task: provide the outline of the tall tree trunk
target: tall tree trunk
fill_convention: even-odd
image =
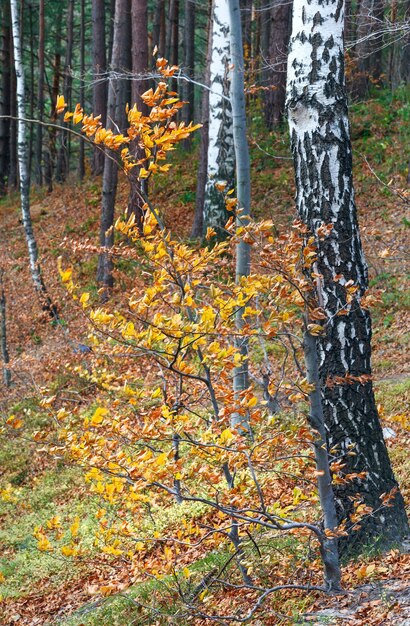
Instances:
[[[152,44],[154,49],[156,45],[157,46],[159,58],[165,56],[165,0],[157,0],[155,8],[153,24],[152,39]]]
[[[74,21],[74,0],[68,0],[67,23],[67,32],[65,57],[64,76],[63,90],[65,98],[71,109],[72,73],[73,39]],[[69,171],[69,141],[68,134],[62,129],[60,147],[58,153],[56,172],[56,179],[59,183],[64,181]],[[62,124],[63,129],[67,128],[67,124]]]
[[[35,151],[35,178],[38,185],[41,186],[43,182],[43,174],[42,170],[43,156],[43,128],[41,122],[43,122],[44,116],[44,88],[45,66],[45,25],[44,0],[40,0],[39,5],[39,31],[38,54],[38,87],[37,110],[37,115],[40,122],[37,127]]]
[[[243,0],[241,3],[241,17],[242,21],[243,43],[244,57],[245,61],[245,65],[248,65],[250,60],[252,56],[252,14],[253,0]]]
[[[80,85],[80,104],[82,108],[84,108],[85,102],[85,32],[85,0],[81,0],[80,9]],[[80,139],[79,150],[79,165],[78,172],[79,180],[83,180],[85,173],[85,144],[84,139]]]
[[[24,70],[21,49],[21,38],[19,8],[16,0],[10,0],[11,18],[13,40],[14,60],[17,90],[18,136],[18,158],[22,220],[28,248],[29,260],[31,275],[35,289],[42,299],[43,305],[52,315],[56,316],[56,311],[47,295],[42,278],[38,257],[38,249],[32,226],[30,210],[30,183],[28,165],[29,160],[28,155],[27,128],[25,109],[25,83]]]
[[[106,152],[104,160],[103,181],[100,232],[100,245],[108,251],[99,253],[97,276],[97,280],[103,288],[102,295],[102,301],[107,299],[113,286],[113,277],[112,273],[113,265],[109,250],[113,246],[114,236],[113,226],[115,202],[118,178],[118,164],[114,155]],[[109,70],[115,74],[122,72],[126,63],[126,40],[123,35],[127,27],[127,20],[129,16],[129,0],[116,0],[115,9],[112,55]],[[125,81],[110,75],[108,92],[107,113],[107,120],[106,127],[115,131],[117,124],[120,128],[125,125]]]
[[[92,44],[93,66],[93,111],[94,115],[101,115],[101,121],[104,127],[106,123],[107,103],[107,83],[105,75],[106,73],[106,55],[105,44],[106,40],[105,33],[105,5],[104,0],[92,0]],[[103,171],[104,159],[104,154],[100,147],[95,147],[93,152],[92,173],[99,176]]]
[[[184,69],[185,73],[190,80],[184,83],[183,90],[183,98],[187,103],[182,110],[182,120],[187,124],[194,120],[194,84],[190,81],[194,79],[195,53],[195,6],[193,0],[185,0],[185,13],[184,36]],[[184,142],[184,148],[189,149],[192,143],[191,134]]]
[[[366,473],[364,478],[335,486],[339,519],[349,519],[354,510],[353,499],[358,491],[366,505],[372,507],[373,514],[363,519],[355,533],[351,531],[345,548],[351,552],[378,542],[382,548],[400,540],[409,529],[402,497],[398,490],[390,508],[381,507],[380,496],[397,488],[378,417],[371,380],[371,323],[369,312],[361,307],[361,299],[368,285],[367,269],[360,239],[352,176],[352,156],[344,75],[343,36],[343,4],[336,0],[294,0],[293,27],[288,65],[288,96],[289,125],[295,169],[298,214],[315,238],[318,254],[315,271],[318,275],[317,298],[327,317],[323,336],[319,342],[320,370],[324,412],[330,450],[337,449],[344,459],[346,473]],[[333,226],[330,236],[321,241],[317,230],[328,223]],[[347,280],[358,287],[350,302],[345,286]],[[343,381],[347,373],[353,378]]]
[[[276,126],[282,121],[285,109],[287,54],[290,32],[292,2],[277,1],[270,11],[269,42],[269,51],[268,64],[269,64],[267,85],[269,89],[265,93],[265,119],[267,127],[271,129]]]
[[[138,109],[146,116],[149,111],[141,98],[147,87],[144,76],[147,71],[148,65],[148,21],[147,0],[132,0],[132,74],[133,74],[131,99],[132,105],[136,104]],[[141,192],[146,193],[146,181],[138,181],[139,167],[135,166],[129,173],[130,192],[128,202],[128,215],[134,214],[137,226],[142,231],[144,198]],[[141,160],[145,155],[145,151],[138,144],[138,138],[131,143],[130,149],[136,158]]]
[[[203,233],[205,191],[207,179],[208,163],[209,129],[209,102],[210,94],[209,90],[210,78],[210,70],[212,35],[211,15],[212,7],[212,2],[208,2],[207,37],[207,42],[205,66],[205,73],[203,81],[205,86],[202,91],[201,106],[201,119],[202,127],[200,131],[200,143],[199,162],[197,178],[195,208],[193,223],[190,236],[195,239],[202,237]]]
[[[246,224],[250,216],[251,198],[250,167],[249,150],[246,131],[246,115],[244,81],[245,65],[244,61],[239,0],[228,0],[229,8],[231,56],[232,71],[230,95],[232,110],[234,148],[236,161],[236,183],[238,207],[241,211],[237,218],[238,227]],[[248,339],[240,336],[244,323],[243,315],[244,309],[240,308],[236,314],[236,324],[238,331],[237,347],[245,360],[241,365],[235,368],[234,377],[234,390],[237,397],[249,387],[248,364]],[[240,283],[243,277],[250,276],[250,245],[241,240],[236,248],[236,282]],[[249,429],[249,424],[246,416],[234,414],[231,421],[234,427],[240,426],[245,429]]]
[[[6,387],[9,387],[11,383],[11,372],[9,365],[10,360],[9,355],[7,339],[7,327],[6,304],[6,299],[4,287],[4,279],[3,281],[4,270],[0,267],[0,335],[1,351],[3,363],[3,381]]]
[[[58,9],[55,39],[55,48],[53,70],[53,79],[51,89],[51,110],[50,119],[53,124],[57,123],[56,105],[57,99],[60,89],[61,63],[61,33],[62,13],[63,5],[59,2]],[[53,175],[56,159],[56,131],[55,127],[50,127],[48,131],[48,146],[44,155],[44,169],[45,181],[49,193],[51,193],[53,188]]]
[[[34,36],[33,13],[33,6],[30,2],[28,5],[29,23],[29,37],[30,43],[29,45],[30,49],[29,64],[29,86],[28,90],[29,96],[29,118],[33,120],[34,114],[34,102],[35,94],[34,71]],[[29,134],[28,149],[28,154],[29,158],[28,167],[30,177],[31,177],[32,169],[33,144],[34,140],[34,128],[33,124],[30,124],[28,130]],[[22,3],[22,13],[24,10],[24,3]],[[24,66],[24,59],[23,64]]]
[[[218,190],[216,185],[225,184],[227,191],[234,186],[235,170],[235,157],[233,137],[233,128],[230,95],[230,36],[228,0],[213,0],[212,21],[209,110],[209,133],[207,181],[205,190],[204,213],[204,232],[210,227],[215,230],[217,238],[222,239],[225,235],[224,229],[228,216],[225,206],[225,194]]]
[[[354,93],[359,97],[363,97],[367,95],[372,82],[376,82],[380,80],[382,72],[382,58],[383,38],[381,25],[383,21],[384,13],[384,0],[360,0],[357,13],[357,23],[355,53],[357,61],[357,72],[354,87]]]
[[[10,110],[11,73],[10,62],[10,38],[11,36],[10,27],[9,4],[4,4],[1,9],[1,13],[2,22],[0,34],[0,63],[1,69],[0,102],[0,197],[6,194],[9,171],[9,166],[10,154],[9,150],[10,132],[10,119],[2,116],[10,116]]]

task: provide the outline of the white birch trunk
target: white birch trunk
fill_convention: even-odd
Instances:
[[[335,486],[339,519],[348,518],[353,511],[352,501],[357,491],[374,511],[373,515],[362,521],[360,529],[350,535],[348,549],[355,543],[358,551],[366,544],[378,542],[383,546],[399,540],[409,530],[402,497],[398,491],[391,508],[380,508],[380,496],[397,487],[382,434],[370,380],[331,385],[329,381],[334,377],[344,377],[347,372],[355,377],[371,375],[371,322],[369,312],[360,307],[360,299],[367,287],[367,269],[360,239],[352,176],[352,158],[344,75],[343,27],[343,0],[294,0],[293,27],[288,65],[287,102],[297,190],[297,208],[301,219],[315,236],[318,252],[317,270],[321,275],[317,295],[327,315],[324,337],[319,342],[321,380],[324,412],[330,448],[337,447],[344,456],[346,473],[366,472],[366,478]],[[359,288],[349,304],[343,284],[350,279]],[[318,237],[318,228],[330,223],[334,226],[331,235],[323,240]],[[353,443],[356,455],[347,455]]]
[[[210,227],[214,228],[219,239],[224,238],[224,227],[228,218],[225,206],[224,194],[215,188],[216,183],[226,183],[226,192],[234,186],[235,164],[233,137],[232,115],[230,101],[230,72],[229,67],[231,63],[229,25],[229,13],[228,0],[213,0],[212,16],[210,84],[209,105],[209,136],[207,181],[205,191],[204,214],[204,232]]]
[[[41,275],[38,259],[38,250],[33,230],[30,209],[30,182],[28,164],[28,147],[25,117],[25,87],[24,70],[21,51],[21,38],[19,12],[19,3],[15,0],[10,0],[14,57],[14,62],[16,75],[17,97],[18,129],[18,163],[19,169],[22,218],[28,249],[31,274],[35,289],[40,293],[44,294],[45,290]]]

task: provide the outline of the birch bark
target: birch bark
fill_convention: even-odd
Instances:
[[[366,472],[366,478],[335,486],[339,520],[349,517],[353,510],[352,498],[358,493],[366,504],[373,508],[373,514],[362,521],[358,530],[351,533],[344,548],[351,552],[359,550],[366,544],[385,546],[400,540],[409,529],[402,497],[398,491],[390,508],[381,508],[380,495],[397,487],[379,422],[371,380],[331,385],[333,376],[345,377],[346,372],[356,377],[371,374],[371,322],[369,314],[361,305],[361,299],[368,285],[367,269],[360,238],[352,179],[352,157],[344,76],[343,25],[343,0],[294,0],[293,27],[288,65],[287,103],[297,191],[296,199],[299,216],[316,238],[318,251],[317,271],[320,276],[317,295],[327,315],[325,334],[319,343],[320,371],[324,412],[330,449],[337,447],[344,458],[346,473]],[[333,226],[332,234],[323,241],[318,238],[318,228],[330,222]],[[349,303],[345,284],[350,280],[358,289]]]
[[[30,181],[28,165],[28,147],[25,116],[25,85],[24,70],[21,49],[21,37],[19,7],[16,0],[10,0],[11,18],[13,42],[14,60],[14,64],[16,77],[17,97],[17,114],[18,118],[17,131],[17,153],[20,183],[20,195],[21,201],[22,219],[28,250],[31,275],[36,291],[44,296],[45,294],[45,289],[41,274],[38,258],[38,250],[36,241],[33,230],[30,209]],[[50,308],[51,303],[47,300],[47,308]]]
[[[204,206],[204,233],[209,226],[215,230],[217,238],[224,239],[224,227],[228,218],[225,206],[224,194],[216,188],[215,184],[226,183],[226,191],[234,186],[235,162],[233,135],[232,114],[230,100],[230,74],[229,70],[230,60],[229,8],[227,0],[214,0],[212,10],[211,60],[210,71],[209,126],[208,164]]]

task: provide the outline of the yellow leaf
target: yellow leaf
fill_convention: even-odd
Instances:
[[[56,111],[58,114],[63,112],[67,105],[65,102],[64,97],[63,95],[59,95],[57,96],[56,107]]]
[[[76,547],[72,545],[64,545],[66,546],[62,546],[61,551],[62,554],[67,557],[76,555],[78,551]]]
[[[77,516],[74,521],[72,525],[70,526],[70,530],[72,537],[76,537],[78,534],[80,523],[80,518]]]
[[[85,292],[83,293],[82,293],[79,300],[81,304],[85,307],[87,306],[90,296],[90,294]]]
[[[139,541],[140,542],[136,542],[135,546],[136,550],[140,551],[144,550],[145,546],[145,544],[143,542]]]
[[[99,407],[100,408],[97,408],[93,415],[91,419],[91,425],[96,425],[100,424],[103,420],[103,418],[108,412],[107,408],[103,408]]]
[[[160,466],[160,467],[165,465],[167,461],[167,453],[162,453],[162,454],[158,456],[155,462],[156,462],[156,464]]]
[[[219,439],[220,443],[223,444],[229,443],[229,442],[233,437],[233,435],[229,428],[228,428],[223,431],[222,432]]]
[[[324,329],[321,325],[317,324],[308,324],[307,328],[309,333],[314,336],[319,336],[323,334],[324,333]]]
[[[188,579],[189,577],[190,579],[191,574],[190,570],[186,567],[182,570],[182,572],[184,577]]]
[[[257,405],[258,401],[257,397],[253,396],[247,403],[248,408],[251,408]]]

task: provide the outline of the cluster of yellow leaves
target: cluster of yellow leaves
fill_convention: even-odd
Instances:
[[[137,165],[139,179],[145,179],[158,172],[167,172],[171,166],[169,163],[159,164],[166,159],[167,153],[175,149],[176,144],[189,137],[191,133],[198,129],[201,125],[174,121],[175,116],[184,105],[176,93],[169,91],[167,83],[161,80],[155,90],[151,88],[141,96],[144,103],[151,109],[148,115],[143,115],[135,102],[131,108],[127,107],[129,127],[126,135],[115,132],[111,129],[102,127],[101,116],[85,115],[81,106],[77,104],[73,112],[66,112],[64,116],[65,123],[71,121],[75,124],[82,124],[82,132],[97,145],[101,145],[113,151],[121,150],[121,158],[126,174]],[[156,62],[157,69],[164,78],[169,78],[179,69],[175,66],[170,67],[165,59],[159,58]],[[57,99],[56,112],[61,114],[66,108],[65,98],[61,94]],[[143,153],[143,158],[135,158],[135,149],[129,147],[130,142],[137,143]]]

